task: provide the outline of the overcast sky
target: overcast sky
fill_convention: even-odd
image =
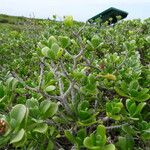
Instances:
[[[127,18],[130,19],[139,18],[144,19],[150,17],[150,0],[0,0],[0,14],[5,14],[19,16],[24,16],[29,17],[34,15],[37,18],[49,18],[53,15],[55,14],[61,18],[66,15],[71,15],[73,16],[75,20],[81,21],[85,21],[95,15],[110,7],[115,7],[119,9],[121,9],[128,12],[129,14]]]

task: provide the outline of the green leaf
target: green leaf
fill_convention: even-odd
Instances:
[[[54,36],[50,36],[48,40],[48,44],[51,49],[52,44],[57,43],[57,41],[55,37]]]
[[[80,129],[77,134],[77,136],[83,139],[86,137],[86,130],[84,129]]]
[[[42,48],[41,52],[43,55],[43,56],[47,57],[48,55],[48,51],[50,51],[49,47],[46,47]]]
[[[139,93],[139,96],[142,96],[148,93],[149,91],[149,89],[147,88],[142,89]]]
[[[69,130],[66,130],[65,133],[66,138],[72,143],[75,144],[76,143],[76,139],[75,138]]]
[[[57,113],[58,109],[58,104],[54,102],[51,102],[51,104],[47,112],[47,116],[51,117],[55,115]]]
[[[56,88],[54,85],[49,85],[51,86],[46,87],[45,91],[48,92],[54,91]]]
[[[56,55],[57,53],[58,52],[60,48],[58,44],[57,43],[53,43],[51,47],[51,49]]]
[[[115,120],[117,120],[117,121],[121,119],[121,116],[119,115],[112,115],[108,116]]]
[[[17,125],[21,124],[26,115],[27,111],[27,109],[25,105],[21,104],[16,104],[18,105],[15,105],[12,109],[10,113],[10,118],[16,119],[15,120],[17,124]]]
[[[133,138],[131,137],[120,137],[117,139],[119,139],[117,144],[119,148],[119,150],[133,150],[134,142]]]
[[[126,100],[126,105],[127,109],[129,112],[131,116],[135,113],[136,109],[136,105],[134,101],[129,99]]]
[[[40,110],[41,114],[45,114],[48,110],[51,104],[51,102],[47,100],[45,100],[41,102],[40,106]]]
[[[96,138],[97,136],[100,138],[97,139],[99,144],[100,146],[101,144],[101,146],[106,144],[106,131],[105,126],[101,125],[99,125],[96,130]]]
[[[60,48],[58,52],[57,53],[56,59],[57,58],[58,59],[62,57],[64,50],[65,49]]]
[[[102,135],[100,136],[105,137],[106,133],[106,131],[105,126],[101,125],[99,125],[96,130],[97,135]]]
[[[53,60],[55,60],[56,56],[55,51],[54,51],[51,49],[50,48],[47,52],[47,57],[48,57]]]
[[[145,130],[144,130],[141,136],[143,140],[150,140],[150,128]]]
[[[94,48],[96,48],[100,43],[100,37],[98,35],[94,35],[91,40],[91,42]]]
[[[32,99],[28,99],[26,102],[26,105],[28,108],[39,107],[39,103],[37,99],[33,98],[30,98]]]
[[[21,141],[25,135],[25,131],[26,130],[22,129],[14,136],[13,137],[10,141],[10,144],[16,143]]]
[[[54,145],[52,141],[49,140],[48,142],[48,146],[47,146],[46,150],[53,150],[54,149]]]
[[[116,87],[114,88],[117,93],[121,96],[126,97],[128,97],[125,92]]]
[[[146,104],[147,103],[142,102],[144,103],[137,104],[139,105],[137,107],[134,115],[137,114],[139,114],[142,110]]]
[[[73,17],[71,16],[66,16],[64,20],[64,25],[69,27],[73,26]]]
[[[128,134],[129,135],[135,135],[136,132],[135,131],[132,126],[128,125],[127,126],[123,126],[122,129],[122,130]]]
[[[8,96],[6,94],[4,97],[0,98],[0,103],[5,102],[8,98]]]
[[[83,120],[90,119],[88,118],[92,115],[87,111],[84,111],[80,110],[78,113],[78,117],[82,120]]]
[[[100,150],[100,147],[98,146],[94,146],[94,144],[91,138],[89,137],[87,137],[85,138],[83,143],[85,147],[91,150]]]
[[[115,150],[116,149],[114,145],[115,144],[108,144],[110,145],[106,145],[103,149],[104,150]]]
[[[66,36],[59,36],[59,40],[62,48],[64,48],[68,47],[70,43],[70,39]]]
[[[40,111],[43,118],[51,117],[57,112],[58,108],[58,104],[57,103],[46,100],[42,102],[41,101],[40,107]]]
[[[114,107],[112,111],[112,114],[116,114],[120,112],[121,108],[117,107]]]
[[[36,132],[45,134],[48,128],[48,125],[45,123],[39,123],[41,124],[37,124],[37,125],[33,130],[33,132]]]
[[[32,99],[28,99],[26,102],[26,106],[29,108],[29,112],[32,117],[38,118],[40,113],[39,108],[39,103],[37,99],[31,98]]]
[[[0,98],[4,97],[5,91],[4,93],[4,88],[1,81],[0,82]]]
[[[130,82],[129,87],[130,92],[132,89],[137,90],[138,90],[139,86],[139,84],[137,80],[134,80]]]
[[[134,115],[134,114],[136,110],[136,104],[133,102],[130,107],[129,110],[129,114],[130,112],[131,116]]]
[[[87,41],[87,45],[86,49],[91,51],[95,49],[94,48],[92,44],[88,39]]]
[[[7,86],[10,88],[11,88],[13,79],[15,78],[13,77],[9,77],[6,82]]]
[[[150,94],[146,94],[142,95],[136,98],[136,101],[142,102],[146,101],[150,99]]]
[[[131,97],[137,97],[138,95],[138,91],[134,89],[131,89],[130,91]]]
[[[18,80],[14,78],[12,82],[12,90],[16,90],[15,89],[18,83]]]

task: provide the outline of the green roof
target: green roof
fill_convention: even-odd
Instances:
[[[93,22],[94,22],[98,19],[102,20],[101,21],[101,23],[108,21],[109,23],[109,24],[116,23],[117,22],[117,18],[115,17],[119,16],[123,17],[120,19],[123,19],[127,17],[128,13],[119,9],[113,8],[115,7],[110,7],[110,8],[93,17],[88,20],[88,22],[92,23]],[[112,18],[112,21],[110,22],[109,19]]]

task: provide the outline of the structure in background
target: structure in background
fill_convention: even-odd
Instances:
[[[118,21],[117,16],[121,16],[120,20],[121,19],[123,19],[127,17],[128,13],[124,11],[117,9],[113,7],[110,7],[110,8],[93,17],[88,20],[89,23],[93,23],[99,21],[100,23],[100,24],[105,22],[108,21],[109,26],[110,24],[114,24]]]

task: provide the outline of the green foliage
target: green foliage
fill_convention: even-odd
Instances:
[[[121,118],[120,113],[123,106],[123,104],[117,100],[114,99],[113,101],[109,102],[106,103],[106,108],[107,116],[113,118],[115,120],[120,120]]]
[[[80,148],[84,147],[83,144],[83,142],[86,137],[86,130],[84,129],[80,129],[77,133],[75,137],[71,132],[72,131],[67,130],[65,131],[65,135],[68,140],[72,143],[75,144],[76,148],[76,149],[80,149]]]
[[[66,16],[64,19],[64,25],[69,27],[73,26],[73,17],[71,16]]]
[[[106,130],[104,126],[103,125],[99,125],[96,130],[96,133],[92,133],[90,136],[85,138],[84,141],[84,146],[89,149],[92,150],[115,150],[115,146],[112,144],[110,144],[106,145]]]
[[[132,137],[119,137],[118,139],[118,143],[117,144],[120,150],[132,150],[134,145],[134,142]]]
[[[0,70],[0,149],[18,149],[41,150],[66,149],[113,150],[117,149],[124,150],[129,150],[146,149],[149,147],[150,133],[150,125],[149,121],[150,115],[150,108],[149,104],[150,94],[149,90],[150,72],[149,64],[150,56],[149,40],[150,30],[150,19],[121,21],[113,26],[108,26],[107,22],[101,25],[76,22],[71,16],[65,17],[63,22],[56,21],[56,15],[53,20],[41,20],[11,17],[2,15],[0,18],[0,56],[1,63]]]

